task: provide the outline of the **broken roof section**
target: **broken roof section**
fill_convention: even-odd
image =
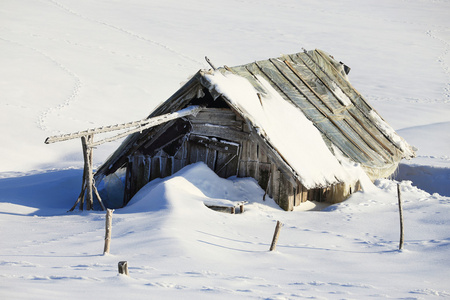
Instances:
[[[193,99],[198,99],[204,97],[204,88],[208,89],[214,99],[221,98],[247,121],[251,128],[266,141],[269,146],[276,151],[279,157],[305,187],[310,188],[326,187],[339,182],[349,182],[349,177],[354,177],[349,170],[349,163],[342,160],[349,159],[362,167],[371,180],[386,177],[393,173],[402,158],[410,158],[415,156],[413,149],[383,120],[350,84],[345,73],[345,66],[321,50],[314,50],[229,68],[225,67],[214,70],[201,70],[171,97],[154,110],[149,117],[153,117],[183,109],[189,105]],[[100,176],[112,173],[123,165],[127,157],[137,148],[143,133],[134,134],[125,140],[119,148],[97,172]]]

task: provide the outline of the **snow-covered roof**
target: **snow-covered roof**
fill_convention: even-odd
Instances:
[[[393,130],[351,85],[344,70],[344,65],[320,49],[252,63],[235,67],[225,67],[204,75],[210,83],[210,92],[224,96],[253,123],[296,172],[304,186],[327,186],[336,181],[347,181],[348,175],[342,166],[342,158],[347,158],[362,166],[371,179],[389,176],[396,168],[399,161],[403,158],[409,159],[415,156],[413,148]]]
[[[178,110],[187,106],[192,99],[202,96],[203,89],[207,88],[214,99],[221,97],[251,125],[256,133],[264,139],[279,156],[292,170],[296,178],[307,188],[325,187],[338,182],[348,182],[356,177],[354,168],[362,167],[371,179],[389,176],[395,170],[401,158],[410,158],[415,156],[413,149],[393,130],[350,84],[342,64],[320,49],[233,67],[225,67],[214,70],[201,70],[171,97],[152,112],[151,117]],[[99,169],[99,173],[107,174],[120,166],[133,149],[133,145],[139,137],[138,133],[127,139],[110,159]]]

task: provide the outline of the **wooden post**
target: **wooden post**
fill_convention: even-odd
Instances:
[[[281,228],[284,225],[279,221],[277,221],[277,223],[274,234],[270,249],[270,251],[274,251],[276,249],[276,245],[278,240]]]
[[[84,161],[85,164],[84,167],[86,171],[85,175],[86,187],[86,210],[93,210],[93,175],[93,149],[89,146],[93,139],[93,134],[81,137],[83,149]]]
[[[231,208],[231,214],[235,214],[235,208],[233,205]]]
[[[403,217],[403,213],[401,195],[400,189],[400,185],[398,182],[397,186],[398,202],[399,209],[400,223],[400,235],[399,250],[401,250],[403,249],[404,239],[404,232]]]
[[[105,225],[105,237],[104,250],[104,254],[109,253],[110,251],[111,234],[112,224],[112,215],[114,210],[110,209],[107,209]]]
[[[86,210],[93,210],[93,206],[94,192],[103,211],[105,208],[103,204],[100,196],[95,186],[95,183],[93,175],[93,147],[91,146],[93,142],[93,134],[89,135],[83,136],[81,137],[83,152],[84,162],[84,166],[82,184],[82,189],[80,194],[77,200],[74,205],[69,211],[73,211],[77,204],[80,203],[79,208],[82,212],[84,204],[85,197],[86,199]]]
[[[127,261],[120,261],[118,264],[118,270],[119,274],[121,274],[129,276],[128,265]]]
[[[243,202],[240,206],[240,213],[243,213],[244,211],[244,206]]]

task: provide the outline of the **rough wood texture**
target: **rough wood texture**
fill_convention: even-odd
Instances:
[[[235,141],[247,139],[248,138],[248,134],[244,132],[232,129],[225,126],[220,125],[202,124],[197,124],[193,123],[192,126],[192,133],[194,134],[215,137]]]
[[[132,196],[149,181],[171,175],[186,165],[202,161],[220,176],[226,178],[235,175],[241,177],[252,177],[256,179],[267,195],[271,197],[284,209],[289,211],[307,200],[321,201],[330,200],[346,191],[341,187],[334,187],[325,190],[317,189],[308,191],[292,174],[292,170],[282,156],[262,137],[252,130],[244,120],[231,109],[221,108],[205,108],[196,115],[188,117],[189,125],[183,120],[174,121],[160,127],[157,132],[152,133],[150,140],[141,143],[144,154],[142,158],[138,156],[129,159],[125,192],[124,204],[128,203]],[[164,149],[174,151],[169,156]],[[159,148],[157,153],[151,152]]]
[[[126,261],[120,261],[118,264],[118,270],[119,274],[123,274],[124,275],[129,276],[128,266],[128,262]]]
[[[105,237],[104,250],[104,254],[110,252],[111,233],[112,227],[112,215],[114,210],[110,209],[107,209],[105,224]]]
[[[84,161],[84,166],[81,192],[77,200],[73,206],[69,211],[73,211],[79,202],[79,208],[82,212],[83,208],[85,199],[86,199],[86,210],[93,210],[94,192],[97,197],[97,199],[103,211],[105,208],[102,201],[100,196],[95,186],[93,171],[93,150],[92,146],[93,138],[93,134],[81,137],[82,146]]]
[[[290,182],[287,178],[288,174],[281,173],[279,180],[279,197],[276,201],[281,208],[287,211],[292,211],[293,209],[293,188]]]
[[[276,245],[278,241],[281,228],[284,225],[279,221],[277,221],[276,227],[274,233],[272,241],[270,248],[270,251],[274,251],[276,249]]]

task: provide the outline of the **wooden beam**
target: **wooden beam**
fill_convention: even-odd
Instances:
[[[200,111],[204,107],[198,106],[190,106],[190,107],[183,109],[179,111],[162,115],[147,119],[120,124],[113,125],[100,127],[78,132],[48,137],[45,141],[46,145],[47,144],[69,140],[86,136],[93,134],[103,133],[126,129],[128,128],[137,127],[133,129],[109,138],[106,138],[100,141],[91,143],[92,147],[108,142],[116,140],[136,132],[142,131],[144,130],[175,119],[190,115],[194,115]]]

